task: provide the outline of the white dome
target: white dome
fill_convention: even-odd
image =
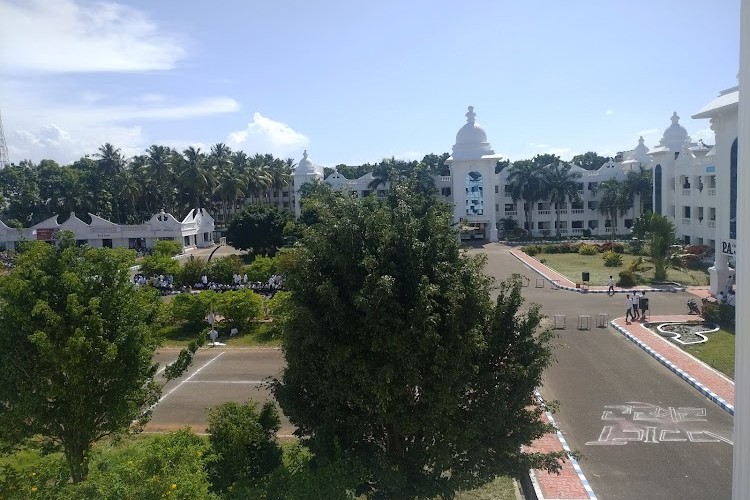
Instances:
[[[679,125],[679,117],[675,111],[671,118],[672,124],[666,129],[660,142],[660,145],[664,146],[674,151],[680,151],[685,144],[689,142],[690,139],[686,130],[683,126]]]
[[[484,155],[490,155],[494,153],[487,139],[486,133],[482,127],[475,122],[476,115],[473,106],[469,106],[466,114],[467,122],[458,132],[456,136],[456,142],[453,148],[453,158],[457,160],[474,159],[480,158]]]
[[[643,137],[641,136],[638,141],[638,145],[633,151],[633,159],[641,163],[648,163],[650,159],[649,155],[648,157],[649,147],[645,146]]]
[[[295,175],[312,175],[317,174],[317,172],[314,164],[309,160],[308,155],[306,149],[303,153],[303,158],[298,164],[295,170]]]

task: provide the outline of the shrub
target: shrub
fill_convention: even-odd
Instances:
[[[218,283],[231,284],[233,275],[238,273],[242,274],[244,267],[242,260],[238,255],[230,255],[216,260],[210,264],[208,275],[209,281],[213,281]]]
[[[530,256],[534,256],[538,254],[543,252],[543,250],[542,246],[538,245],[529,245],[521,248],[521,250]]]
[[[144,257],[141,266],[140,270],[144,275],[148,277],[160,275],[177,275],[180,270],[180,265],[178,261],[169,256],[157,254],[153,254]]]
[[[602,253],[610,251],[617,253],[624,253],[625,249],[623,243],[613,242],[606,242],[598,247],[598,251]]]
[[[263,256],[257,256],[247,268],[246,271],[250,281],[254,281],[267,282],[270,277],[276,273],[276,258],[274,258]]]
[[[627,270],[631,272],[632,273],[636,273],[640,271],[643,264],[643,258],[641,257],[637,257],[639,258],[635,259],[628,265]]]
[[[239,328],[245,328],[249,327],[252,321],[258,319],[263,313],[265,299],[250,289],[242,289],[244,290],[228,291],[220,294],[216,297],[215,304],[215,311],[219,314],[223,316],[227,325]]]
[[[214,491],[221,492],[243,485],[254,485],[258,483],[282,464],[282,451],[276,440],[276,433],[280,427],[279,415],[274,404],[270,401],[265,403],[259,413],[255,402],[249,401],[243,404],[231,402],[220,405],[210,410],[208,430],[211,454],[211,460],[208,466],[209,477]]]
[[[219,295],[211,291],[194,294],[192,293],[183,293],[175,295],[170,304],[173,321],[179,323],[184,323],[191,328],[200,328],[207,325],[206,318],[212,307],[212,301]]]
[[[592,233],[590,229],[584,229],[582,232],[582,236],[587,238],[591,237]]]
[[[702,317],[706,320],[717,324],[728,329],[733,329],[735,316],[735,308],[729,305],[712,302],[703,303]]]
[[[543,258],[539,260],[540,262],[540,263],[544,264],[546,263],[546,259]]]
[[[180,245],[174,241],[166,240],[162,240],[156,242],[152,249],[152,255],[158,255],[172,257],[181,253],[183,249],[181,245]]]
[[[616,253],[610,250],[602,254],[603,259],[606,267],[620,267],[623,263],[623,258],[621,254]]]
[[[639,255],[643,252],[644,244],[643,240],[638,239],[634,239],[628,243],[628,253],[635,255]]]
[[[598,252],[597,246],[592,244],[581,244],[578,248],[578,253],[582,255],[596,255]]]
[[[192,286],[195,284],[200,282],[202,275],[208,271],[208,265],[206,260],[191,255],[182,265],[176,279],[178,285],[183,285]]]
[[[636,280],[635,276],[633,272],[629,270],[624,270],[619,273],[619,279],[616,286],[623,287],[631,287],[636,285]]]

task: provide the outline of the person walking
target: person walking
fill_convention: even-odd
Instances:
[[[628,318],[633,319],[633,302],[629,293],[626,296],[626,311],[625,320],[627,325],[631,324],[631,320],[630,322]]]
[[[636,291],[633,294],[632,300],[633,306],[633,319],[636,321],[640,319],[639,304],[639,293],[640,292]]]
[[[646,292],[642,290],[640,297],[638,298],[640,313],[641,322],[645,322],[649,307],[649,300],[646,296]]]
[[[614,288],[615,282],[612,275],[610,275],[608,282],[608,292],[607,292],[610,296],[615,294]]]

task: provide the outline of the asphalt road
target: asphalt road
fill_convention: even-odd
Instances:
[[[537,275],[508,253],[508,247],[492,244],[470,252],[484,252],[488,255],[487,273],[501,280],[516,272],[530,278],[530,286],[523,289],[526,300],[541,304],[545,315],[566,314],[567,329],[558,331],[555,363],[546,372],[541,391],[546,400],[558,400],[561,406],[555,417],[570,446],[584,454],[580,464],[599,499],[722,499],[731,497],[732,449],[732,418],[617,332],[609,328],[592,328],[588,331],[577,331],[577,314],[589,314],[594,321],[597,313],[608,313],[611,319],[624,315],[625,295],[583,294],[535,287]],[[183,377],[164,386],[162,400],[155,409],[146,431],[166,431],[188,426],[201,433],[206,428],[206,409],[226,401],[265,400],[270,396],[261,383],[266,377],[278,375],[284,364],[281,351],[269,349],[227,349],[218,347],[199,350],[191,368]],[[649,298],[653,314],[685,314],[688,294],[652,293]],[[177,350],[164,350],[156,357],[163,364],[177,357]],[[294,427],[282,417],[281,435],[291,435]]]
[[[545,315],[565,314],[567,329],[558,331],[556,362],[546,371],[541,391],[545,400],[558,400],[562,405],[555,417],[570,446],[584,454],[580,464],[599,499],[731,499],[732,449],[732,417],[722,410],[613,329],[593,326],[590,331],[578,331],[577,314],[589,314],[594,321],[597,313],[609,313],[610,319],[624,315],[625,295],[586,294],[534,287],[537,275],[509,254],[506,247],[491,244],[484,250],[488,255],[487,273],[501,280],[516,272],[531,278],[530,286],[524,289],[526,299],[540,304]],[[649,293],[653,314],[685,314],[688,293]]]

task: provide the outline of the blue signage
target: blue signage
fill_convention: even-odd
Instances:
[[[707,166],[706,169],[706,173],[714,173],[716,171],[716,167],[714,166]]]

